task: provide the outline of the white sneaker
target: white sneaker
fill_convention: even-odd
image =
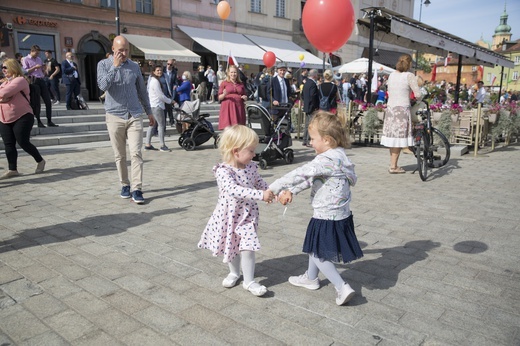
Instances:
[[[355,294],[355,292],[350,286],[348,283],[344,283],[344,284],[340,290],[336,290],[337,293],[336,304],[340,306],[346,303],[352,299]]]
[[[293,285],[300,287],[303,287],[311,290],[315,290],[320,288],[320,282],[318,277],[317,277],[313,280],[309,279],[307,272],[307,271],[305,273],[299,276],[293,276],[289,277],[288,281]]]
[[[60,101],[56,100],[57,101],[53,102],[53,105],[59,105],[60,103]]]

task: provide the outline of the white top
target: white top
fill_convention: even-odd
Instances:
[[[148,85],[148,91],[150,102],[152,108],[157,108],[165,109],[165,103],[171,104],[172,100],[164,95],[159,80],[154,77],[150,77]]]
[[[403,72],[395,71],[390,74],[387,83],[388,96],[389,94],[387,106],[389,107],[406,106],[410,106],[410,95],[411,91],[413,91],[417,100],[421,100],[423,96],[417,82],[415,75],[410,72]]]

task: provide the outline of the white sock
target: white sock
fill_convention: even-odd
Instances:
[[[238,255],[230,262],[228,262],[229,270],[230,270],[230,274],[236,275],[236,277],[239,277],[240,275],[240,255]]]
[[[245,284],[249,284],[252,281],[254,281],[255,265],[255,252],[253,251],[241,251],[240,255],[241,259],[241,263],[244,282]]]
[[[312,258],[312,255],[309,255],[308,267],[307,274],[308,278],[312,280],[316,279],[318,276],[319,270]]]
[[[344,284],[344,280],[340,275],[335,266],[332,262],[328,261],[320,261],[320,259],[311,255],[310,257],[314,263],[318,268],[331,283],[335,286],[337,290],[340,290]]]

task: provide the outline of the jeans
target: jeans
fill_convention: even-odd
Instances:
[[[49,88],[47,88],[47,84],[45,82],[42,78],[36,78],[32,84],[37,87],[33,89],[39,89],[40,97],[35,96],[35,98],[31,97],[31,106],[33,110],[34,114],[40,122],[41,103],[40,96],[45,104],[45,113],[47,116],[47,121],[51,121],[52,115],[52,107],[51,96],[49,92]]]
[[[141,117],[137,118],[130,116],[127,120],[111,114],[106,114],[106,122],[111,144],[114,152],[116,166],[118,171],[120,182],[123,186],[131,185],[132,191],[141,190],[142,186],[143,168],[142,150],[143,138],[143,120]],[[131,177],[132,181],[130,182],[128,175],[126,147],[128,141],[131,164]]]
[[[145,140],[146,145],[150,145],[152,136],[154,130],[157,129],[161,148],[162,147],[165,146],[164,137],[165,139],[165,127],[166,119],[164,110],[158,107],[152,107],[152,113],[156,121],[154,126],[149,126],[147,130],[146,141]]]
[[[16,143],[26,152],[34,158],[36,162],[40,163],[43,159],[38,150],[30,141],[30,133],[34,123],[34,115],[30,113],[27,113],[13,123],[0,123],[0,132],[5,148],[6,158],[7,156],[9,170],[16,171],[17,169],[17,163],[18,153],[16,147]]]

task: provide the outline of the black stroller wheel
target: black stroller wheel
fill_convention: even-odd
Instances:
[[[284,153],[284,159],[287,164],[289,164],[293,163],[294,159],[294,153],[292,149],[287,149]]]
[[[190,151],[194,150],[196,145],[195,141],[191,138],[187,138],[183,141],[182,146],[185,150]]]
[[[259,162],[259,167],[263,170],[267,169],[267,167],[268,165],[266,160],[264,159],[260,159]]]
[[[182,147],[183,147],[183,145],[184,137],[181,135],[178,140],[179,145]]]

